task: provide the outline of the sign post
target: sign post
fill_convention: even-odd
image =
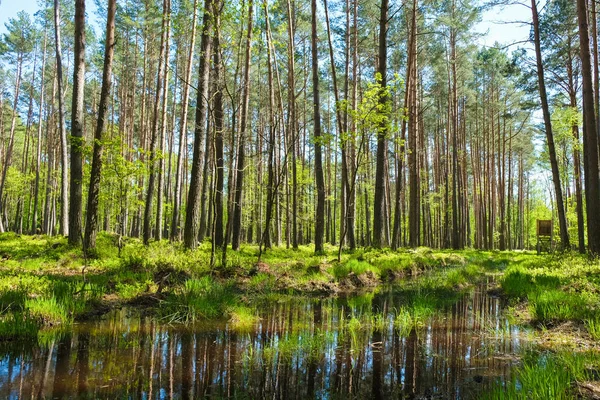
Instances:
[[[537,242],[536,247],[538,255],[543,251],[547,252],[549,253],[553,251],[553,225],[552,220],[537,220]]]

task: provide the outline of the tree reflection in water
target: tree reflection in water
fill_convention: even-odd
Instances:
[[[252,332],[234,331],[223,321],[200,324],[193,327],[162,326],[149,318],[128,315],[128,310],[114,312],[101,321],[75,325],[72,330],[54,335],[42,333],[39,343],[22,345],[3,343],[0,350],[0,397],[87,398],[183,398],[214,397],[294,399],[313,398],[416,398],[424,395],[439,398],[474,398],[494,382],[508,378],[512,359],[503,355],[521,352],[525,344],[518,328],[510,326],[502,316],[500,300],[486,294],[484,287],[469,295],[441,306],[439,312],[426,318],[411,329],[401,330],[395,322],[398,310],[410,303],[414,293],[398,290],[384,290],[374,295],[333,299],[288,298],[255,307],[261,319]]]

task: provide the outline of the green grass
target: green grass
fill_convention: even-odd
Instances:
[[[555,399],[559,400],[576,399],[577,395],[573,382],[593,379],[594,370],[600,367],[599,361],[600,357],[598,353],[589,352],[587,353],[562,353],[554,354],[548,353],[540,354],[530,353],[524,358],[522,366],[517,369],[512,379],[504,384],[499,384],[489,392],[485,394],[483,398],[493,400],[512,400],[517,399],[538,400]]]
[[[586,320],[585,324],[588,332],[591,338],[596,341],[600,341],[600,316],[596,316],[594,317]]]
[[[275,292],[300,294],[306,291],[336,293],[351,273],[360,276],[373,274],[369,282],[358,282],[358,286],[367,284],[374,291],[374,285],[431,270],[437,273],[423,278],[418,291],[438,300],[430,307],[444,307],[443,300],[450,304],[458,293],[469,287],[485,273],[507,269],[502,285],[509,297],[527,299],[537,286],[565,291],[570,284],[569,292],[577,293],[576,301],[563,301],[558,308],[552,306],[552,297],[538,296],[536,304],[540,318],[568,318],[572,309],[584,303],[590,309],[596,309],[593,293],[600,284],[598,263],[586,262],[576,256],[540,257],[527,253],[465,250],[459,252],[421,248],[413,250],[359,249],[342,253],[341,262],[337,263],[337,247],[326,244],[324,254],[314,254],[313,246],[301,246],[297,249],[275,247],[264,252],[258,272],[256,266],[258,249],[256,245],[244,244],[239,251],[227,250],[227,265],[220,265],[220,255],[214,270],[210,270],[210,243],[206,240],[194,251],[186,251],[182,245],[164,240],[145,246],[137,239],[126,238],[120,255],[117,246],[117,236],[103,233],[98,236],[98,247],[93,257],[85,260],[80,248],[70,247],[65,239],[57,237],[16,235],[12,233],[0,234],[0,317],[20,313],[37,320],[39,324],[67,324],[88,314],[108,298],[111,304],[137,303],[137,299],[153,298],[159,306],[157,314],[181,322],[192,322],[198,319],[232,316],[232,307],[248,302],[247,295],[258,296]],[[412,303],[406,305],[413,316],[422,314],[427,307],[414,308]]]
[[[347,263],[341,264],[343,263],[336,264],[333,268],[333,274],[336,279],[341,280],[347,278],[350,273],[353,273],[358,276],[363,274],[367,272],[372,272],[375,276],[379,276],[380,272],[378,268],[364,261],[360,261],[356,259],[350,259]]]
[[[229,310],[230,318],[229,322],[231,327],[235,330],[244,332],[248,331],[252,331],[257,323],[260,319],[254,310],[248,307],[242,306],[237,306]]]
[[[180,290],[171,294],[167,299],[164,306],[161,311],[167,321],[174,322],[194,322],[201,319],[206,319],[226,316],[228,309],[236,304],[236,299],[232,291],[231,285],[218,282],[209,276],[205,276],[198,279],[188,279]]]
[[[39,322],[25,314],[21,313],[11,313],[0,316],[0,341],[10,341],[19,340],[30,341],[36,339],[39,331]]]
[[[600,302],[600,262],[593,260],[589,260],[582,256],[568,254],[563,256],[541,256],[523,260],[520,264],[513,265],[508,268],[501,280],[501,286],[506,296],[515,301],[527,301],[529,310],[533,319],[543,324],[554,322],[577,321],[585,323],[594,333],[595,321],[599,318]]]
[[[591,314],[590,304],[579,294],[575,293],[568,293],[559,289],[545,289],[539,288],[529,295],[530,310],[534,318],[541,322],[559,322],[571,320],[583,320]]]

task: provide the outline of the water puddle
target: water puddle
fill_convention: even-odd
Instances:
[[[413,294],[407,290],[388,288],[376,294],[333,299],[314,299],[294,296],[253,305],[261,319],[252,329],[233,330],[226,321],[199,324],[191,328],[164,325],[125,310],[115,311],[99,321],[74,325],[72,329],[59,335],[42,334],[36,344],[20,345],[12,343],[0,343],[0,398],[200,398],[262,398],[285,399],[324,398],[336,399],[363,398],[474,399],[494,383],[510,378],[510,368],[518,362],[518,354],[528,347],[527,334],[505,319],[501,300],[488,294],[483,285],[471,293],[441,308],[434,316],[425,307],[414,302],[410,313],[405,312]],[[434,294],[419,292],[425,304]],[[416,329],[408,328],[410,316]]]

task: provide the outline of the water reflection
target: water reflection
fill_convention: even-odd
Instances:
[[[22,346],[6,343],[0,345],[0,398],[200,398],[262,398],[285,399],[324,398],[475,398],[494,382],[508,377],[512,359],[509,355],[519,352],[524,345],[519,331],[502,318],[500,301],[480,289],[445,308],[440,314],[426,319],[420,329],[398,330],[397,313],[407,302],[407,293],[391,290],[360,298],[318,300],[295,298],[257,306],[261,321],[252,332],[237,332],[228,328],[226,322],[206,324],[189,329],[159,325],[148,318],[129,316],[126,310],[115,312],[102,321],[75,326],[72,331],[48,338],[35,345]]]

